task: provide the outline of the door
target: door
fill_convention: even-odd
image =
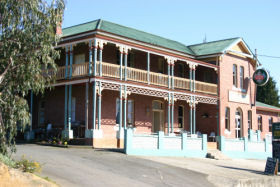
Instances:
[[[154,133],[157,133],[159,131],[164,131],[164,127],[163,112],[164,112],[163,107],[163,103],[160,101],[153,101],[153,128],[152,128]]]
[[[161,122],[161,112],[159,111],[153,111],[153,132],[155,132],[155,133],[159,131],[162,131],[163,130]]]

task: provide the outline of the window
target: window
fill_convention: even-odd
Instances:
[[[127,65],[128,67],[132,67],[133,69],[134,65],[135,54],[131,52],[129,52],[127,58]]]
[[[244,68],[242,65],[240,68],[240,88],[243,89],[244,89]]]
[[[243,127],[242,123],[243,123],[242,117],[242,113],[241,109],[237,109],[235,115],[235,124],[236,122],[235,126],[236,124],[235,130],[236,134],[235,132],[235,137],[237,138],[241,138],[242,134],[242,125]]]
[[[179,106],[178,109],[178,128],[183,128],[184,124],[184,110],[183,106]]]
[[[128,111],[127,116],[127,121],[128,125],[133,125],[134,123],[134,101],[132,100],[128,100],[127,111]]]
[[[252,129],[252,111],[250,110],[248,110],[248,129]]]
[[[76,54],[78,55],[74,55],[74,64],[80,64],[85,63],[85,54]]]
[[[45,121],[45,100],[40,100],[39,103],[39,114],[38,112],[39,118],[39,126],[44,126],[45,124],[44,125]]]
[[[229,107],[226,107],[225,112],[225,128],[228,130],[230,130],[230,111]]]
[[[233,67],[233,84],[236,88],[237,86],[237,65],[234,64]]]
[[[271,116],[269,119],[269,132],[272,132],[272,128],[273,118]]]
[[[129,125],[133,125],[134,123],[134,101],[132,100],[128,100],[127,103],[127,124]],[[116,124],[119,124],[120,122],[120,100],[118,97],[116,100]]]
[[[158,59],[158,73],[164,73],[164,60],[165,59],[162,58]]]
[[[180,63],[181,64],[178,64],[177,68],[178,66],[178,76],[184,78],[184,65]]]
[[[258,116],[258,130],[262,131],[262,116]]]
[[[153,101],[153,107],[152,105],[153,110],[163,110],[163,103],[160,101]]]

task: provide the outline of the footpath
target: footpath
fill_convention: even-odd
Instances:
[[[239,159],[228,159],[220,160],[205,158],[191,158],[169,157],[147,157],[141,156],[141,158],[174,166],[191,170],[202,173],[208,175],[207,179],[216,186],[221,187],[229,186],[230,187],[243,187],[247,186],[260,187],[266,186],[275,187],[280,187],[280,173],[276,176],[269,176],[264,174],[266,160],[261,160]]]

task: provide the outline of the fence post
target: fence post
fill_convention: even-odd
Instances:
[[[246,137],[244,137],[244,152],[248,152],[248,138]]]
[[[224,143],[225,139],[224,136],[218,136],[217,138],[219,145],[219,149],[222,153],[224,150],[224,145],[225,141]]]
[[[202,137],[202,150],[206,152],[207,152],[207,134],[203,134]]]
[[[253,136],[253,130],[251,128],[249,131],[249,140],[252,141],[253,139],[254,134]]]
[[[184,152],[187,148],[187,133],[182,133],[181,136],[181,148]]]
[[[259,130],[257,130],[257,141],[261,141],[261,131]]]
[[[125,152],[126,154],[130,154],[132,150],[133,133],[133,129],[132,128],[129,128],[125,129],[125,146],[124,144],[125,148]]]
[[[163,131],[159,131],[158,134],[158,150],[164,149],[163,148],[163,144],[164,132]]]
[[[269,142],[266,136],[264,143],[265,143],[265,151],[266,153],[269,152]]]

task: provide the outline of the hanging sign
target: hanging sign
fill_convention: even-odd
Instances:
[[[253,75],[253,79],[254,83],[258,86],[262,86],[266,84],[267,83],[269,79],[269,75],[267,71],[263,69],[257,69],[254,73]]]

